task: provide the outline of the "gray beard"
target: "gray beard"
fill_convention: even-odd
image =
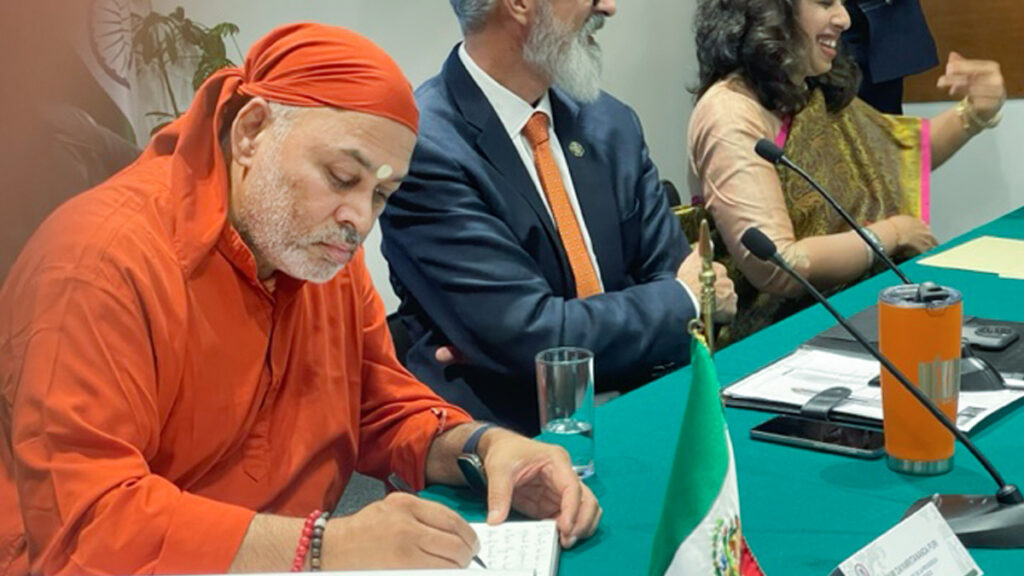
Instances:
[[[236,228],[240,236],[256,257],[276,270],[294,278],[315,283],[329,282],[344,266],[310,255],[309,247],[318,242],[359,246],[363,240],[355,229],[349,225],[341,226],[325,225],[313,230],[303,230],[300,214],[294,202],[289,183],[280,168],[280,153],[285,133],[282,129],[271,134],[267,144],[268,148],[261,163],[252,169],[249,184],[251,188],[245,205],[236,207]]]
[[[601,94],[600,84],[602,69],[601,49],[598,45],[589,43],[590,36],[603,26],[604,17],[599,15],[591,16],[581,30],[573,36],[556,21],[546,2],[539,2],[537,20],[528,35],[523,54],[525,60],[550,79],[552,83],[574,100],[585,103],[594,102]]]

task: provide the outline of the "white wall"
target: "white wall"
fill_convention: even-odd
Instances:
[[[685,127],[692,105],[692,98],[685,88],[696,79],[696,65],[692,47],[691,23],[694,3],[690,0],[647,0],[619,3],[617,14],[598,35],[605,52],[605,87],[637,110],[644,124],[649,145],[663,177],[673,180],[682,190],[685,185]],[[187,16],[208,25],[228,21],[238,24],[242,33],[236,38],[243,53],[257,39],[279,24],[303,20],[312,20],[351,28],[373,40],[393,56],[415,87],[438,72],[450,50],[461,38],[460,30],[447,0],[307,0],[300,2],[273,0],[152,0],[153,9],[165,13],[183,5]],[[367,261],[376,285],[389,311],[394,310],[398,302],[391,290],[386,263],[379,251],[380,237],[376,229],[366,242]]]
[[[944,241],[1018,207],[1024,205],[1024,147],[1021,140],[1024,136],[1024,99],[1007,101],[1003,110],[1003,120],[997,128],[977,136],[933,174],[932,187],[932,228],[939,240]],[[905,113],[918,116],[933,117],[951,107],[953,102],[909,104],[905,108]]]
[[[638,0],[618,2],[618,12],[598,35],[605,54],[604,87],[636,109],[643,123],[648,143],[663,178],[671,179],[686,195],[685,130],[694,100],[686,89],[696,83],[697,67],[691,32],[695,0]],[[458,26],[447,0],[305,0],[299,3],[276,0],[152,0],[154,9],[165,13],[182,4],[188,16],[209,25],[228,20],[240,26],[239,44],[243,52],[260,37],[278,24],[303,20],[313,20],[351,28],[374,40],[395,58],[415,86],[437,73],[452,46],[461,38]],[[933,228],[942,240],[1024,204],[1024,172],[1017,163],[1024,162],[1018,142],[1024,135],[1024,100],[1008,103],[1003,125],[995,132],[981,136],[937,174],[933,184]],[[376,285],[389,311],[398,307],[388,280],[387,264],[379,252],[380,235],[376,230],[366,242],[367,260]],[[946,105],[916,105],[909,108],[908,113],[929,115]]]

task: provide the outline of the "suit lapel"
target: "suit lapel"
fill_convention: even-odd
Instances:
[[[572,178],[574,188],[600,269],[603,282],[607,291],[617,288],[609,283],[609,279],[621,278],[624,274],[621,248],[622,244],[618,210],[610,179],[610,172],[599,157],[595,144],[587,139],[581,123],[578,118],[579,106],[556,90],[551,90],[551,99],[554,125]]]
[[[480,131],[475,145],[487,159],[501,174],[508,184],[531,208],[542,225],[550,241],[560,256],[563,278],[569,287],[573,285],[568,261],[559,236],[530,176],[499,118],[460,60],[457,45],[446,61],[442,72],[454,103],[467,121]]]

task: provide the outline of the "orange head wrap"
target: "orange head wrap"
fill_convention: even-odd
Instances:
[[[154,137],[139,161],[144,162],[160,157],[171,156],[170,186],[177,192],[180,203],[175,225],[175,235],[179,244],[179,254],[188,269],[218,239],[226,216],[228,176],[219,139],[227,114],[236,110],[240,98],[257,96],[284,104],[313,107],[322,106],[363,112],[394,120],[418,132],[418,114],[410,84],[395,62],[380,48],[364,37],[345,29],[314,23],[297,23],[276,28],[252,46],[242,68],[225,68],[215,73],[199,88],[189,109]]]
[[[247,56],[242,74],[243,80],[237,92],[251,96],[260,96],[272,101],[301,106],[325,106],[360,111],[388,118],[408,126],[415,133],[418,128],[418,113],[409,83],[395,62],[381,49],[364,37],[349,31],[322,25],[305,23],[283,26],[273,31],[255,44]]]

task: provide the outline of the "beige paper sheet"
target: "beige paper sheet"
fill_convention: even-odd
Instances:
[[[984,236],[920,260],[919,264],[937,267],[995,273],[1005,278],[1024,279],[1024,241],[990,236]]]

